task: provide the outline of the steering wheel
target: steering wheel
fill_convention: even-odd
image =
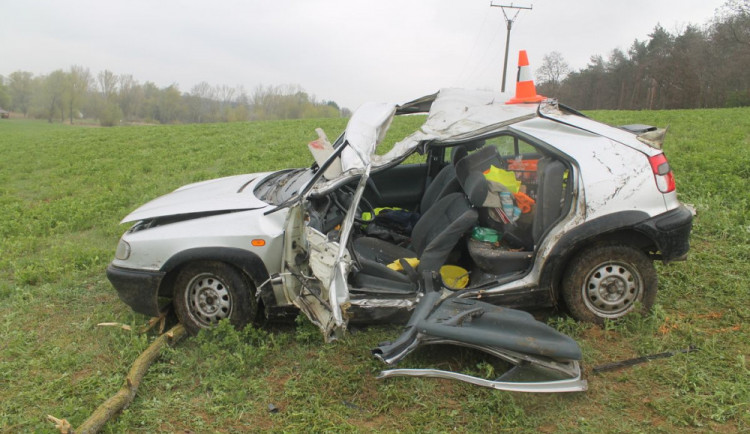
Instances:
[[[345,214],[347,213],[351,205],[356,190],[350,186],[346,185],[334,191],[331,195],[333,204],[341,211]],[[354,220],[360,224],[367,224],[367,222],[361,218],[362,212],[369,212],[373,217],[375,214],[374,208],[370,202],[363,196],[359,202]]]

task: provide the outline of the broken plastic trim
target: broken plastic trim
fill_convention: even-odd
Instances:
[[[587,381],[582,378],[582,373],[578,361],[573,361],[562,363],[518,354],[498,348],[483,347],[456,341],[426,338],[417,345],[444,344],[449,344],[476,349],[490,354],[515,365],[495,380],[491,380],[451,371],[432,369],[393,369],[381,371],[377,378],[382,379],[403,376],[437,378],[457,380],[484,387],[508,391],[548,393],[577,392],[587,390]]]
[[[587,383],[582,377],[579,362],[582,356],[579,346],[573,339],[536,320],[529,313],[493,305],[472,299],[449,298],[441,300],[439,276],[424,273],[421,282],[425,290],[402,334],[395,341],[383,343],[372,351],[374,356],[389,365],[396,363],[420,346],[435,344],[450,344],[481,350],[515,366],[493,381],[455,372],[431,369],[392,369],[381,372],[378,378],[401,376],[431,377],[452,379],[501,390],[531,392],[562,392],[583,391],[587,389]]]
[[[519,366],[515,367],[496,380],[489,380],[464,374],[448,371],[429,369],[395,369],[382,371],[377,378],[382,379],[400,376],[422,377],[439,378],[457,380],[484,387],[507,391],[524,392],[549,393],[578,392],[587,390],[587,381],[582,379],[580,372],[574,378],[545,381],[514,381],[515,376],[526,376],[534,369],[533,365],[523,367]],[[577,368],[578,363],[574,362]]]

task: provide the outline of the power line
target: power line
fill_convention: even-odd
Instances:
[[[463,66],[457,80],[460,83],[469,62],[473,59],[473,55],[481,36],[488,18],[489,14],[485,14],[484,18],[477,34],[474,40],[474,42],[467,58],[467,61],[463,63]]]
[[[520,6],[515,6],[511,3],[510,5],[496,5],[491,2],[490,5],[492,7],[500,7],[503,13],[506,22],[507,28],[507,32],[506,41],[504,62],[503,67],[503,71],[501,91],[504,92],[505,90],[506,76],[508,57],[509,44],[510,34],[513,23],[517,17],[521,10],[532,10],[533,4],[528,7]],[[514,13],[511,19],[506,12],[506,9],[511,10],[515,10],[515,15]]]

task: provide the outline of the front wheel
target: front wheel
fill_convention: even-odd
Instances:
[[[227,319],[237,328],[241,328],[254,320],[257,312],[257,304],[250,285],[241,273],[225,263],[212,261],[201,261],[188,264],[179,273],[175,281],[173,302],[177,316],[188,332],[195,335],[200,329],[214,327],[220,320]]]
[[[641,250],[625,245],[602,245],[586,249],[575,257],[568,266],[563,276],[562,289],[562,296],[573,317],[578,320],[592,322],[603,326],[605,319],[619,319],[634,310],[638,301],[641,305],[643,313],[648,312],[655,302],[658,280],[653,263]]]

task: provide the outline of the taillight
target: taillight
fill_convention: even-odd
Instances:
[[[667,193],[674,191],[676,187],[674,176],[665,155],[661,153],[648,158],[650,164],[654,175],[657,186],[660,192]]]

